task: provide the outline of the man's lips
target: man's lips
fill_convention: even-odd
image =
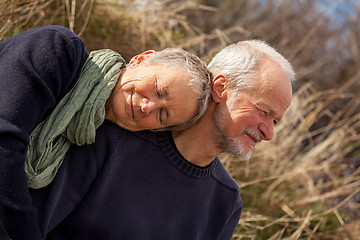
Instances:
[[[247,135],[254,146],[259,142],[261,141],[261,140],[257,133],[256,132],[246,131],[246,135]]]
[[[246,134],[249,138],[254,146],[255,144],[256,146],[257,141],[258,142],[256,138],[249,134]]]

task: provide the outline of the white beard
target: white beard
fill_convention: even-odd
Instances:
[[[222,150],[223,152],[232,154],[233,155],[241,158],[245,160],[249,159],[252,153],[252,147],[250,151],[246,152],[245,152],[243,144],[241,144],[237,138],[230,138],[226,136],[224,128],[225,126],[225,115],[230,113],[226,107],[222,107],[222,108],[215,112],[214,116],[215,120],[216,129],[218,133],[217,135],[218,135],[216,140],[218,145]],[[249,129],[245,129],[245,130],[242,134],[246,133],[247,132],[253,132],[253,130]]]

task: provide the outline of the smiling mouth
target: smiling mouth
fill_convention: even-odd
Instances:
[[[247,135],[250,139],[252,141],[253,145],[256,145],[257,141],[252,135],[248,134]]]
[[[251,133],[251,131],[246,131],[246,135],[249,137],[252,142],[254,146],[261,141],[260,137],[256,134],[258,133],[253,132],[255,133]]]

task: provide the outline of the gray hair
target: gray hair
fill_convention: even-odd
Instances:
[[[176,48],[169,48],[156,52],[149,57],[146,61],[150,64],[162,65],[169,66],[184,67],[188,72],[191,79],[189,84],[198,95],[198,107],[197,112],[192,119],[184,123],[159,129],[156,130],[182,130],[188,127],[193,124],[197,121],[203,116],[206,111],[210,101],[211,97],[211,88],[212,74],[208,69],[206,63],[202,61],[199,57],[189,52],[182,49]]]
[[[258,40],[250,40],[246,41],[242,41],[229,45],[214,56],[208,66],[209,70],[216,76],[220,74],[226,75],[228,79],[229,88],[236,94],[240,93],[242,89],[254,87],[255,79],[258,70],[265,58],[272,60],[277,63],[288,76],[291,82],[295,80],[295,74],[291,65],[285,58],[272,47],[267,44],[266,42]]]

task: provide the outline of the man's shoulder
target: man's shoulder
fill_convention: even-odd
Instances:
[[[233,201],[234,205],[233,211],[241,210],[243,206],[243,202],[242,201],[240,192],[240,188],[236,182],[230,174],[228,173],[218,157],[214,160],[216,162],[216,166],[215,170],[213,174],[213,178],[220,184],[230,192],[233,197]]]
[[[213,161],[216,161],[216,168],[214,172],[213,176],[219,183],[232,190],[238,192],[240,192],[240,189],[238,185],[232,177],[227,171],[223,165],[218,157]]]

